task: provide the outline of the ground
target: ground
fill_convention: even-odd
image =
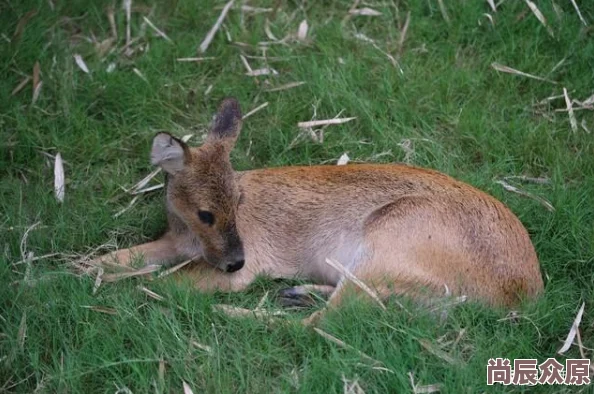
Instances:
[[[440,388],[443,393],[521,392],[520,386],[487,386],[487,361],[494,357],[548,359],[581,358],[579,346],[573,344],[564,355],[557,355],[583,302],[585,309],[579,331],[585,357],[592,357],[594,282],[594,195],[593,104],[594,82],[594,7],[586,1],[567,2],[503,0],[494,12],[488,1],[423,1],[367,2],[236,1],[203,54],[198,49],[226,5],[223,1],[183,0],[132,2],[130,23],[121,1],[2,1],[0,105],[0,392],[181,392],[184,381],[193,392],[329,392],[404,393]],[[294,322],[314,310],[290,311],[273,324],[252,318],[233,318],[211,308],[216,303],[254,309],[265,295],[262,308],[280,310],[275,294],[289,283],[262,279],[244,293],[202,295],[167,278],[156,280],[134,278],[101,284],[94,292],[96,275],[82,275],[72,268],[80,257],[153,239],[166,228],[161,188],[135,197],[125,191],[153,170],[148,158],[152,136],[159,131],[191,136],[190,144],[199,144],[222,97],[237,96],[245,112],[268,104],[247,118],[232,160],[237,169],[325,163],[332,166],[346,152],[352,162],[404,162],[440,170],[492,194],[508,205],[528,228],[541,262],[547,292],[536,303],[526,303],[513,314],[468,303],[449,308],[447,314],[420,309],[405,299],[391,300],[387,312],[364,300],[354,300],[327,317],[318,328],[349,345],[342,345]],[[60,203],[53,188],[56,154],[64,160],[64,199]],[[336,118],[357,118],[314,131],[298,128],[298,122]],[[537,391],[588,392],[589,387],[540,386]],[[250,70],[268,69],[270,75],[248,76]],[[160,173],[147,186],[163,182]],[[139,285],[160,295],[151,297]]]

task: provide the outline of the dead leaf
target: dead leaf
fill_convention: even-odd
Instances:
[[[196,341],[191,341],[190,343],[195,347],[204,351],[208,353],[212,353],[212,347],[207,345],[202,344]]]
[[[182,62],[199,62],[216,59],[216,57],[187,57],[185,58],[177,58],[177,61]]]
[[[569,117],[571,128],[574,133],[577,132],[578,126],[577,127],[577,122],[573,109],[572,102],[569,97],[568,94],[567,90],[564,86],[563,91],[563,92]]]
[[[112,6],[108,6],[107,11],[106,11],[110,26],[112,38],[116,40],[118,35],[117,33],[117,29],[115,21],[114,11],[114,7]]]
[[[357,118],[355,117],[350,117],[348,118],[340,118],[321,120],[316,120],[303,122],[299,122],[298,125],[299,128],[308,128],[327,125],[331,125],[342,124],[353,120]]]
[[[159,362],[158,375],[159,383],[161,387],[163,387],[165,382],[165,362],[162,358]]]
[[[340,157],[337,162],[337,165],[346,165],[349,161],[350,159],[347,153],[343,153]]]
[[[13,90],[11,93],[11,97],[15,95],[23,89],[31,79],[31,77],[30,76],[26,76]]]
[[[32,101],[32,105],[35,104],[39,97],[41,89],[42,83],[40,79],[40,65],[38,61],[35,62],[33,69],[33,84]]]
[[[113,308],[112,308],[101,306],[95,306],[83,305],[80,307],[96,312],[112,315],[116,315],[119,313]]]
[[[346,378],[344,374],[342,374],[343,388],[343,394],[365,394],[365,392],[361,387],[358,382],[358,378],[354,378],[356,379],[350,381]]]
[[[269,102],[265,102],[247,113],[244,116],[243,114],[242,120],[244,120],[261,110],[268,106],[269,104]]]
[[[557,82],[544,78],[523,72],[512,68],[507,66],[502,65],[498,63],[495,62],[491,64],[491,67],[500,72],[508,73],[521,76],[538,80],[554,84],[557,84]]]
[[[447,10],[443,1],[444,0],[437,0],[442,16],[448,25],[451,23],[450,19],[447,13]]]
[[[325,261],[326,263],[341,273],[342,276],[347,279],[353,283],[365,292],[380,306],[382,310],[387,310],[387,309],[375,291],[370,288],[345,267],[338,262],[332,259],[326,258]]]
[[[55,157],[54,170],[54,189],[56,198],[61,204],[64,200],[65,192],[65,178],[62,158],[60,153],[58,152]]]
[[[425,339],[418,339],[419,342],[423,348],[424,348],[432,354],[448,363],[453,365],[457,365],[461,364],[461,361],[454,358],[450,355],[444,351],[440,349],[429,341]]]
[[[143,286],[138,286],[138,289],[142,291],[150,297],[158,301],[163,301],[164,299],[164,297]]]
[[[570,0],[573,6],[577,13],[579,18],[584,25],[585,26],[589,26],[583,17],[581,12],[575,1],[576,0]]]
[[[100,42],[95,43],[95,50],[99,58],[103,58],[109,51],[113,46],[115,39],[114,37],[110,37]]]
[[[410,22],[410,15],[412,14],[408,10],[405,22],[401,32],[400,35],[398,43],[398,51],[397,49],[398,56],[401,56],[403,52],[404,48],[404,44]]]
[[[255,77],[259,76],[274,75],[278,75],[278,72],[272,68],[260,68],[262,69],[257,69],[246,72],[245,75]]]
[[[252,310],[244,308],[237,307],[230,305],[220,304],[216,304],[212,306],[213,311],[220,312],[230,317],[235,318],[245,318],[243,317],[254,318],[260,320],[268,324],[273,324],[278,323],[283,321],[277,317],[287,314],[282,311],[270,312],[266,310],[262,309],[256,309]]]
[[[149,19],[144,16],[143,15],[143,20],[147,23],[150,28],[154,30],[157,34],[158,35],[163,38],[170,43],[174,44],[173,43],[173,41],[162,31],[153,24]]]
[[[123,1],[122,5],[125,11],[126,21],[126,46],[129,46],[131,42],[131,14],[132,0],[123,0]]]
[[[73,56],[77,65],[81,70],[87,74],[89,74],[89,70],[81,55],[79,54],[74,54]]]
[[[96,279],[93,287],[92,294],[96,294],[102,282],[102,277],[104,273],[104,269],[101,267],[99,267],[98,266]]]
[[[304,20],[300,23],[297,34],[297,39],[301,41],[305,41],[307,37],[308,29],[309,28],[307,20]]]
[[[400,74],[404,74],[404,72],[402,68],[396,58],[389,53],[380,48],[375,42],[374,40],[361,33],[356,33],[354,37],[369,44],[374,48],[379,51],[387,57],[393,65],[393,66],[397,68],[400,73]]]
[[[544,26],[549,34],[554,38],[554,34],[547,22],[546,19],[540,10],[536,5],[535,3],[529,0],[525,0],[526,3],[532,12],[543,26]]]
[[[576,336],[577,331],[579,330],[579,326],[581,322],[582,316],[584,312],[585,306],[585,301],[581,306],[574,320],[566,339],[562,347],[558,350],[557,354],[564,354],[571,346]]]
[[[182,381],[183,386],[184,394],[193,394],[193,392],[189,385],[184,381]]]
[[[443,385],[438,383],[436,384],[426,385],[420,386],[416,384],[415,385],[414,377],[412,372],[409,372],[408,374],[414,394],[428,394],[438,392],[442,389]]]
[[[195,256],[194,258],[190,259],[187,260],[168,269],[160,273],[159,272],[158,278],[162,278],[171,274],[177,271],[192,262],[195,258],[199,257],[200,256]]]
[[[537,201],[542,205],[549,211],[554,212],[555,209],[550,202],[543,198],[539,196],[533,194],[514,186],[509,184],[502,180],[496,180],[495,182],[503,186],[505,190],[527,197]]]
[[[29,21],[32,18],[37,14],[37,10],[33,9],[28,12],[18,21],[17,25],[13,34],[13,40],[18,40],[23,32],[26,25]]]
[[[27,320],[26,311],[24,311],[22,316],[17,334],[17,340],[21,349],[21,351],[24,347],[26,337],[27,325]]]
[[[137,68],[133,68],[133,72],[139,77],[143,80],[148,83],[148,81],[147,79],[141,71]]]
[[[373,9],[366,7],[363,8],[350,10],[349,9],[349,14],[355,16],[380,16],[383,14],[382,13]]]
[[[103,281],[107,283],[138,276],[144,276],[160,270],[163,266],[154,264],[152,265],[148,265],[133,271],[117,273],[103,274]]]
[[[266,92],[274,92],[286,90],[294,88],[305,84],[307,82],[301,81],[297,82],[293,82],[282,85],[276,87],[265,89]]]
[[[322,330],[316,327],[313,327],[314,331],[327,340],[334,343],[343,348],[352,350],[359,354],[360,357],[369,362],[373,365],[384,365],[380,361],[376,360],[359,350],[341,340]]]
[[[233,5],[235,0],[231,0],[226,4],[214,25],[207,34],[207,35],[199,47],[199,52],[204,53],[208,48],[214,36],[219,29],[228,12]]]

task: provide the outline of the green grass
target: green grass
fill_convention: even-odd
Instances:
[[[108,38],[109,26],[104,8],[112,2],[57,1],[53,12],[45,0],[1,2],[0,76],[0,392],[111,392],[127,387],[133,392],[181,392],[184,380],[198,393],[343,392],[342,376],[358,382],[367,393],[412,393],[407,373],[412,372],[418,384],[442,383],[444,393],[521,392],[527,388],[486,385],[486,363],[490,357],[537,358],[555,357],[581,303],[587,303],[580,333],[585,347],[594,348],[594,229],[594,138],[581,127],[572,131],[561,99],[535,113],[532,105],[567,88],[571,97],[582,101],[594,93],[594,29],[583,27],[570,3],[558,1],[563,11],[558,18],[549,0],[538,2],[554,33],[554,39],[530,12],[523,1],[506,1],[494,15],[494,27],[482,14],[490,11],[485,1],[445,2],[451,23],[445,23],[436,1],[375,2],[380,17],[358,17],[340,25],[352,1],[305,2],[283,1],[270,26],[277,38],[296,31],[301,20],[308,19],[310,44],[271,45],[266,56],[284,58],[270,63],[280,74],[268,80],[273,86],[303,80],[304,86],[281,92],[265,92],[267,77],[247,78],[238,54],[261,55],[261,51],[231,45],[220,30],[205,55],[217,58],[200,63],[179,63],[175,58],[192,56],[217,17],[223,1],[134,1],[134,5],[156,6],[150,19],[174,41],[173,45],[147,31],[148,51],[128,59],[113,52],[101,60],[84,37]],[[204,295],[168,280],[151,282],[132,280],[103,285],[92,295],[94,278],[74,276],[67,262],[107,242],[124,247],[157,237],[165,227],[162,192],[146,195],[118,219],[112,216],[131,201],[120,188],[131,186],[151,170],[147,155],[153,134],[159,130],[202,136],[221,97],[237,96],[245,112],[267,101],[270,105],[247,120],[232,160],[237,169],[328,162],[347,152],[352,160],[390,162],[408,160],[412,164],[438,169],[483,189],[505,202],[525,224],[539,253],[547,291],[539,302],[522,307],[518,321],[505,320],[506,313],[469,304],[454,308],[443,321],[401,299],[415,314],[406,314],[392,301],[387,312],[357,300],[328,316],[321,328],[382,363],[394,373],[373,369],[353,350],[343,349],[297,324],[272,327],[252,319],[235,319],[213,312],[210,305],[221,302],[253,309],[268,290],[267,308],[278,308],[274,293],[288,284],[261,279],[245,293]],[[255,16],[231,11],[225,24],[232,41],[254,45],[265,40],[265,14]],[[306,139],[289,148],[298,133],[297,122],[311,119],[316,104],[318,120],[342,114],[358,120],[326,129],[322,145]],[[524,184],[523,188],[550,201],[557,210],[550,212],[537,202],[503,190],[494,180],[520,174],[550,178],[551,184]],[[354,37],[356,30],[375,40],[381,49],[396,55],[401,25],[410,10],[411,20],[400,62],[402,75],[379,50]],[[62,205],[53,197],[53,161],[45,155],[60,152],[66,162],[66,199]],[[31,83],[13,97],[12,91],[39,60],[43,85],[38,101],[31,105]],[[497,72],[490,67],[492,61],[558,81],[558,85]],[[25,230],[38,221],[22,247],[38,256],[56,252],[60,255],[22,265],[20,248]],[[419,345],[425,339],[461,362],[452,366]],[[123,46],[125,15],[117,1],[118,49]],[[38,9],[17,38],[12,37],[19,19],[32,9]],[[575,111],[578,119],[594,132],[593,111]],[[540,386],[532,391],[588,391],[587,387]],[[154,301],[136,288],[139,282],[165,297],[165,301]],[[81,53],[92,73],[86,76],[73,62],[73,53]],[[583,0],[580,6],[585,19],[594,24],[594,6]],[[141,16],[133,13],[132,36],[140,34]],[[81,306],[100,306],[116,310],[115,315],[101,313]],[[213,347],[210,354],[190,344],[192,340]],[[414,152],[408,155],[401,145],[409,140]],[[249,59],[253,68],[264,67],[262,60]],[[105,72],[110,62],[118,63],[114,73]],[[270,8],[275,1],[249,2]],[[165,362],[165,374],[159,375],[159,359]],[[580,358],[576,346],[566,356]],[[141,70],[146,82],[132,71]],[[296,321],[304,312],[287,317]]]

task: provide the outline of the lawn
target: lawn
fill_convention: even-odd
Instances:
[[[195,393],[266,393],[270,392],[331,393],[410,393],[439,388],[444,393],[517,392],[589,392],[590,386],[486,386],[488,358],[581,359],[577,338],[566,354],[558,354],[582,303],[586,304],[579,331],[585,357],[591,357],[594,346],[594,111],[594,2],[576,0],[579,14],[570,1],[537,0],[535,13],[524,1],[506,0],[493,11],[487,1],[366,1],[352,7],[352,1],[236,1],[203,54],[198,49],[226,5],[223,1],[179,0],[132,2],[129,23],[120,1],[82,1],[27,0],[1,2],[0,70],[0,392],[183,392],[183,381]],[[148,155],[152,138],[159,130],[190,137],[189,144],[199,144],[222,97],[236,96],[246,113],[259,109],[247,118],[232,159],[237,170],[288,165],[335,164],[345,152],[352,162],[402,162],[440,170],[492,194],[510,207],[527,227],[540,259],[547,292],[541,298],[514,311],[494,310],[468,302],[437,312],[421,309],[405,298],[389,301],[387,312],[364,300],[353,300],[327,316],[318,328],[348,345],[341,345],[296,322],[319,307],[287,313],[272,324],[252,317],[236,318],[212,309],[215,304],[280,311],[276,293],[290,283],[262,279],[243,293],[205,295],[170,279],[131,278],[95,286],[96,275],[82,275],[74,269],[79,258],[154,239],[166,229],[162,188],[133,196],[127,190],[152,171]],[[54,193],[55,156],[63,158],[65,179],[63,202]],[[312,130],[300,129],[297,122],[355,117],[354,121]],[[163,179],[160,173],[146,186],[157,186]]]

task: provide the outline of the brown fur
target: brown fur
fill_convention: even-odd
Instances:
[[[191,148],[167,134],[156,135],[151,159],[168,173],[166,197],[170,230],[160,240],[99,258],[116,257],[121,264],[128,264],[134,253],[142,254],[146,263],[165,262],[202,256],[209,264],[197,263],[184,273],[202,290],[240,291],[260,275],[282,278],[301,278],[337,288],[330,300],[331,305],[339,302],[344,289],[339,273],[325,263],[326,257],[338,261],[359,278],[383,294],[405,293],[416,296],[423,288],[438,296],[448,290],[452,295],[463,294],[489,304],[511,306],[524,297],[533,298],[544,289],[537,257],[527,232],[515,215],[498,200],[474,188],[436,171],[401,165],[361,165],[270,168],[241,172],[232,170],[229,155],[241,128],[239,105],[234,99],[228,99],[223,102],[208,138],[202,146]],[[198,210],[212,212],[216,221],[211,225],[201,222]],[[245,260],[245,266],[234,273],[223,272]]]

